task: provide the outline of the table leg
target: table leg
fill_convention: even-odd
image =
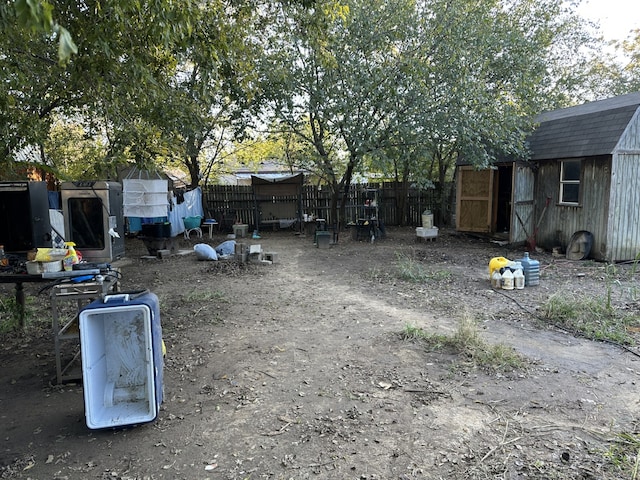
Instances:
[[[16,306],[17,306],[20,323],[21,328],[25,328],[25,299],[23,283],[21,282],[16,282],[15,292]]]

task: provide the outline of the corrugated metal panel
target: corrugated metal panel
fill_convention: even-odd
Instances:
[[[638,179],[640,179],[640,154],[617,154],[613,156],[611,179],[610,206],[609,213],[607,239],[608,246],[606,260],[614,262],[618,261],[633,260],[640,251],[640,189],[638,189]]]

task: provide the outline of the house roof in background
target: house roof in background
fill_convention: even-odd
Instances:
[[[540,124],[528,138],[531,155],[531,160],[537,160],[582,157],[612,154],[618,142],[640,106],[640,92],[629,94],[558,110],[542,113],[534,119]]]
[[[301,169],[292,172],[290,168],[277,162],[269,161],[264,161],[259,164],[258,168],[252,167],[242,166],[219,176],[218,183],[232,185],[239,184],[248,185],[252,185],[252,177],[257,176],[272,180],[279,179],[299,174],[305,174],[309,173]]]
[[[302,185],[304,180],[304,173],[296,173],[298,174],[287,175],[283,175],[276,177],[269,175],[251,175],[252,185],[277,184],[297,184]]]

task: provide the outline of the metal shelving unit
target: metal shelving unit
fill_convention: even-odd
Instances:
[[[52,287],[50,294],[52,313],[52,325],[56,363],[56,369],[57,383],[61,383],[82,378],[82,371],[79,365],[80,353],[80,343],[78,315],[81,309],[95,299],[101,298],[109,293],[118,291],[118,272],[114,270],[103,275],[103,281],[95,280],[75,283],[71,282],[60,283]]]
[[[353,240],[360,240],[364,239],[369,240],[373,243],[376,239],[381,237],[383,233],[380,227],[379,210],[379,191],[376,189],[366,189],[363,193],[364,204],[357,206],[357,217],[353,225]]]

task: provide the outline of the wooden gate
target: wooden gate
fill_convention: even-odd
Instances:
[[[493,206],[495,201],[494,182],[497,173],[492,169],[477,170],[470,166],[458,166],[456,218],[456,229],[460,231],[490,233],[493,225],[495,223]]]

